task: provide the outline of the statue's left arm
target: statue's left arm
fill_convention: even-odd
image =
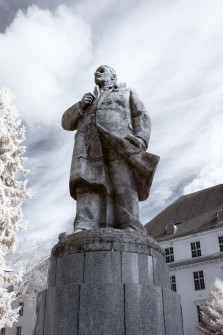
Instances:
[[[62,117],[62,127],[66,130],[76,130],[77,128],[79,119],[83,116],[83,111],[81,107],[80,102],[78,102],[72,106],[66,111],[65,112]]]
[[[146,146],[146,148],[148,147],[151,130],[151,120],[149,115],[145,109],[144,105],[143,104],[139,99],[137,95],[134,91],[130,91],[130,104],[132,121],[133,131],[134,136],[143,140]]]

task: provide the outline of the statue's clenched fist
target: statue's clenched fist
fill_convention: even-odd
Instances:
[[[126,139],[132,144],[141,149],[146,150],[146,144],[144,140],[142,138],[134,136],[135,135],[128,135],[124,138]]]
[[[95,98],[94,94],[89,92],[89,93],[84,94],[84,95],[80,103],[81,104],[81,108],[84,110],[89,106],[90,106]]]

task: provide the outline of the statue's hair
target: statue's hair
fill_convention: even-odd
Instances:
[[[110,72],[114,80],[115,85],[117,82],[117,78],[118,80],[117,76],[116,71],[111,67],[107,65],[101,65],[98,69],[102,67],[104,67],[108,69],[109,69]]]

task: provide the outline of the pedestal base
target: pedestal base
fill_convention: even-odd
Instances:
[[[170,290],[169,283],[169,272],[164,257],[163,252],[156,242],[151,237],[132,232],[113,229],[97,229],[70,235],[58,243],[52,250],[51,260],[48,275],[48,289],[39,293],[37,300],[34,335],[151,335],[183,335],[180,299],[176,293]]]

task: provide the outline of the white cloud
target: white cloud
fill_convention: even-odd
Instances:
[[[35,193],[34,197],[26,202],[24,205],[24,216],[30,220],[26,233],[25,234],[37,238],[41,238],[45,239],[52,238],[56,239],[61,231],[66,231],[71,233],[73,228],[73,222],[75,217],[76,209],[75,201],[69,196],[69,176],[71,157],[72,155],[73,133],[69,132],[59,131],[55,128],[54,135],[50,132],[44,136],[42,144],[38,145],[35,151],[35,155],[30,153],[26,166],[30,169],[29,179],[30,177],[30,183]],[[50,148],[42,152],[42,147],[47,146],[50,144]],[[50,127],[45,126],[48,130]],[[54,138],[56,134],[58,138]]]
[[[222,182],[222,120],[223,93],[222,75],[223,65],[222,22],[223,8],[220,0],[156,1],[139,0],[136,6],[134,1],[122,2],[115,0],[99,1],[84,0],[72,4],[73,9],[61,5],[55,12],[40,9],[34,6],[30,7],[27,14],[20,12],[4,35],[0,34],[0,68],[1,82],[15,92],[20,114],[34,131],[26,143],[38,141],[43,137],[47,143],[53,143],[53,139],[34,125],[39,120],[43,121],[42,127],[60,126],[60,116],[65,109],[81,98],[82,94],[93,88],[93,72],[101,63],[113,66],[117,71],[120,81],[125,81],[136,90],[148,109],[152,119],[152,131],[149,151],[160,156],[161,160],[154,178],[150,198],[140,205],[141,211],[141,219],[145,223],[177,197],[183,194],[217,184]],[[73,134],[57,130],[60,142],[54,145],[44,154],[40,151],[35,157],[30,153],[29,164],[37,195],[26,207],[26,213],[31,222],[29,231],[34,230],[35,234],[61,232],[65,223],[74,218],[75,206],[68,193],[69,168],[73,142]]]
[[[222,163],[222,133],[220,125],[222,125],[223,87],[222,79],[223,65],[223,46],[220,42],[223,31],[221,20],[223,13],[220,1],[213,2],[208,1],[184,1],[160,2],[154,6],[148,1],[128,12],[116,26],[106,30],[97,51],[99,62],[110,63],[117,69],[120,79],[126,81],[138,91],[142,99],[150,112],[152,119],[152,132],[149,150],[153,153],[160,155],[161,159],[153,184],[150,199],[141,205],[141,217],[144,222],[166,206],[177,197],[185,193],[217,184],[222,182],[222,174],[219,167]]]
[[[197,149],[197,154],[199,158],[199,163],[197,160],[196,163],[198,172],[190,183],[184,187],[184,192],[185,194],[193,192],[200,190],[204,188],[210,187],[223,182],[223,171],[222,167],[223,159],[223,136],[221,136],[222,131],[223,117],[222,113],[223,97],[222,99],[222,103],[218,110],[214,109],[215,106],[213,105],[214,114],[212,119],[210,119],[205,128],[207,128],[202,137],[203,142],[202,153],[204,153],[199,155],[199,151]]]
[[[89,63],[92,57],[91,32],[89,25],[80,18],[75,15],[70,9],[62,5],[53,13],[48,10],[42,10],[35,6],[28,7],[27,14],[19,11],[14,21],[8,28],[5,34],[0,34],[0,62],[1,84],[10,87],[17,97],[17,105],[19,108],[21,116],[29,122],[41,120],[48,123],[55,123],[60,119],[61,111],[63,107],[64,99],[68,96],[66,88],[71,80],[75,77],[75,84],[73,88],[73,94],[75,97],[75,91],[78,87],[78,80],[79,74]]]

